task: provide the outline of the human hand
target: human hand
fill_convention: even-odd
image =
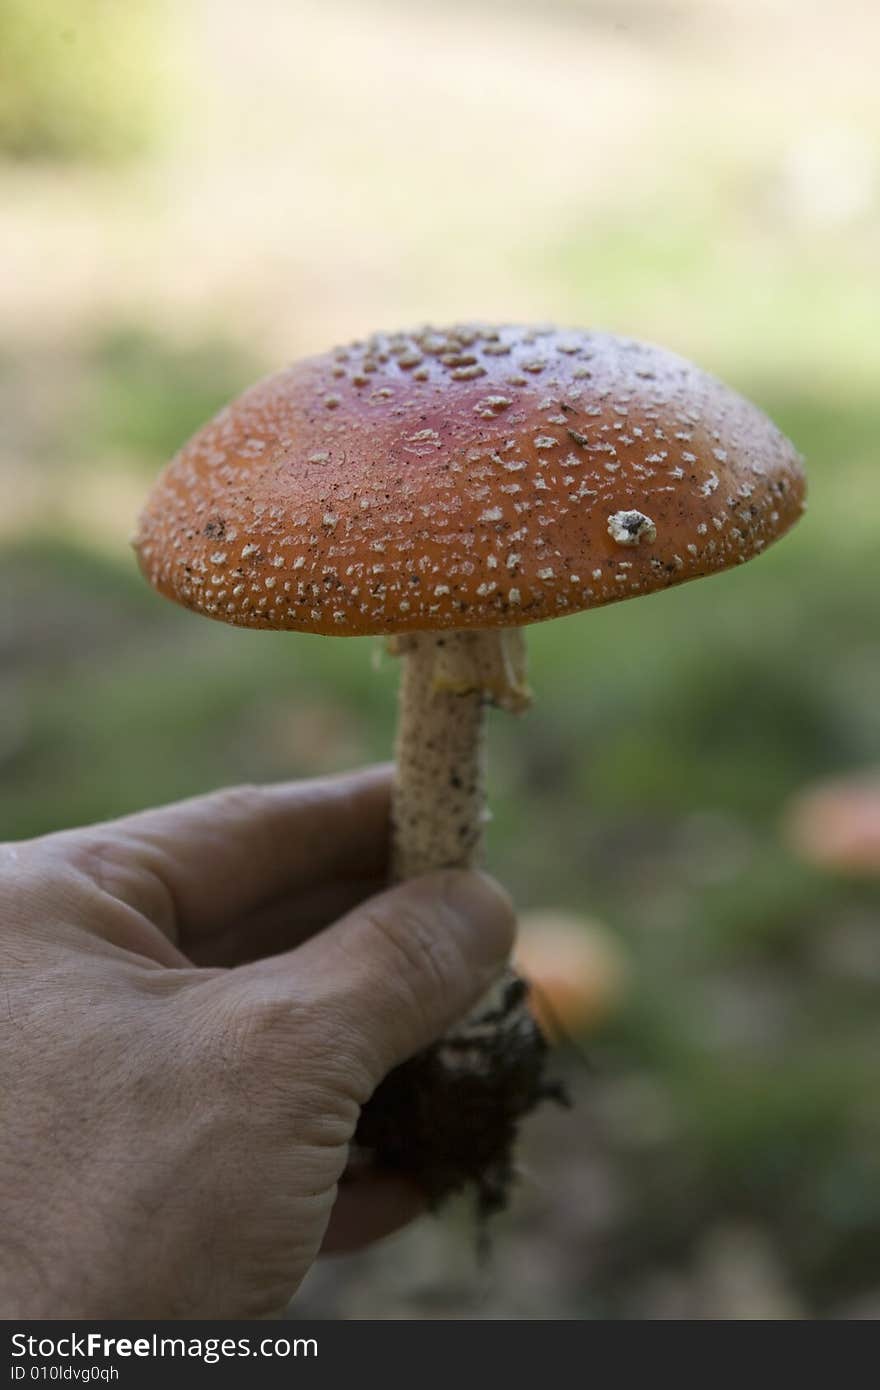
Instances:
[[[352,1248],[400,1226],[422,1208],[419,1193],[391,1174],[345,1171],[360,1108],[387,1071],[435,1039],[479,998],[503,966],[512,943],[512,912],[505,895],[480,874],[445,871],[385,890],[390,774],[382,769],[336,779],[222,792],[97,826],[0,848],[0,1317],[259,1317],[281,1312],[320,1249]]]

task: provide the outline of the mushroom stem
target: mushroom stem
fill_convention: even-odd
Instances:
[[[486,706],[491,703],[516,712],[526,709],[531,699],[525,680],[525,646],[520,628],[483,631],[416,634],[391,639],[391,652],[404,658],[400,697],[400,717],[396,753],[396,773],[393,797],[392,878],[400,880],[441,868],[470,866],[481,862],[484,826],[489,818],[486,803]]]
[[[480,1220],[505,1207],[514,1178],[514,1147],[521,1119],[545,1099],[566,1103],[562,1088],[547,1081],[545,1071],[547,1043],[526,1003],[527,987],[509,966],[469,1014],[440,1040],[390,1073],[362,1110],[354,1140],[377,1167],[411,1174],[433,1205],[472,1185]],[[392,803],[392,877],[398,880],[440,868],[469,867],[481,861],[486,811],[485,778],[486,707],[490,702],[514,711],[526,709],[530,698],[525,681],[525,648],[520,629],[406,635],[391,639],[391,651],[404,658],[396,774]]]

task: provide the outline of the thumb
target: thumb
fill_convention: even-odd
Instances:
[[[475,871],[446,870],[402,883],[371,898],[292,952],[245,968],[246,973],[270,970],[275,989],[289,987],[292,997],[323,1019],[322,1030],[334,1059],[346,1053],[360,1063],[371,1089],[395,1066],[435,1040],[485,993],[506,964],[514,940],[515,918],[509,897],[493,880]]]

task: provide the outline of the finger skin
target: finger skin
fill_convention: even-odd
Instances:
[[[372,898],[294,951],[239,968],[222,980],[222,989],[238,1000],[239,1006],[280,1016],[305,1011],[318,1019],[336,1041],[336,1064],[350,1058],[354,1092],[361,1104],[389,1070],[441,1035],[487,991],[508,960],[515,934],[515,918],[508,895],[492,880],[477,871],[447,870],[402,883]]]
[[[391,769],[383,766],[342,776],[297,783],[232,788],[101,825],[48,837],[44,843],[65,856],[105,891],[148,917],[188,954],[196,954],[205,941],[228,932],[235,924],[295,912],[298,898],[332,879],[341,885],[366,879],[381,881],[387,867]],[[229,959],[247,957],[247,946],[226,944]]]

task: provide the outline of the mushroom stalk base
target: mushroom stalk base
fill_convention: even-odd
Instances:
[[[355,1141],[378,1165],[404,1172],[422,1186],[433,1205],[467,1187],[475,1192],[481,1218],[506,1206],[514,1174],[514,1147],[520,1119],[544,1099],[566,1100],[561,1090],[544,1079],[547,1044],[526,1004],[527,986],[510,969],[477,1008],[439,1042],[390,1073],[363,1110]],[[392,639],[391,650],[404,659],[392,815],[392,878],[399,880],[443,868],[468,868],[482,862],[486,806],[486,707],[491,703],[519,713],[530,705],[521,631],[421,634]]]

